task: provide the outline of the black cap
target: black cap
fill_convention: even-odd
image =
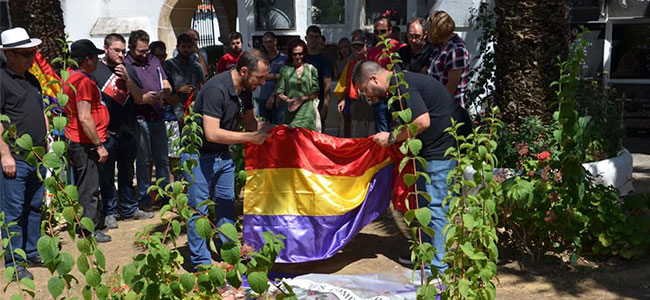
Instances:
[[[97,48],[90,40],[86,39],[82,39],[74,42],[70,47],[70,55],[77,60],[80,61],[87,57],[94,55],[102,54],[105,52],[102,50]]]
[[[350,40],[352,45],[357,44],[366,44],[366,40],[363,34],[363,32],[356,32],[358,33],[353,33]]]

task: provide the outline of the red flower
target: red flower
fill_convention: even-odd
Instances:
[[[540,153],[536,155],[536,156],[539,161],[546,160],[550,160],[550,152],[546,151],[544,151]]]

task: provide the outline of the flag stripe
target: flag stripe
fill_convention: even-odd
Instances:
[[[378,171],[391,164],[391,159],[386,157],[384,161],[366,170],[362,175],[353,177],[349,176],[332,176],[316,174],[304,169],[279,169],[247,170],[247,182],[244,197],[244,214],[271,215],[296,215],[325,216],[342,215],[357,208],[365,199],[372,179]]]
[[[388,164],[375,174],[370,182],[367,193],[360,206],[353,210],[341,215],[331,216],[260,215],[250,214],[245,213],[244,218],[243,232],[245,242],[259,250],[264,244],[262,233],[269,231],[286,236],[285,246],[275,261],[279,263],[294,263],[326,259],[336,254],[341,249],[364,227],[371,222],[387,209],[390,201],[390,194],[393,164]]]
[[[289,128],[285,126],[274,128],[272,138],[270,138],[262,145],[247,144],[245,149],[246,165],[246,170],[277,168],[300,168],[316,174],[338,176],[361,176],[369,169],[383,162],[389,155],[390,148],[383,148],[369,138],[357,139],[342,139],[299,128]]]

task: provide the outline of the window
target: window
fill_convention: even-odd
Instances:
[[[291,29],[295,28],[295,8],[293,0],[255,0],[255,25],[257,30]]]
[[[650,23],[635,23],[633,24],[613,24],[612,33],[611,73],[611,79],[650,79]]]
[[[345,24],[345,0],[312,0],[312,24]]]
[[[392,15],[391,20],[393,23],[393,25],[406,25],[407,21],[407,1],[401,0],[386,0],[382,1],[376,0],[366,0],[365,7],[366,16],[365,17],[365,25],[373,25],[375,19],[381,16],[388,10],[392,11]]]

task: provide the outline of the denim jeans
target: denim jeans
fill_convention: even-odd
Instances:
[[[16,174],[14,178],[8,178],[2,174],[0,181],[0,208],[5,214],[5,224],[12,222],[17,222],[17,224],[9,228],[9,232],[18,232],[19,234],[10,239],[11,245],[14,249],[21,249],[25,252],[28,259],[38,256],[37,247],[37,242],[40,236],[41,213],[40,209],[44,194],[44,184],[38,179],[35,167],[30,165],[24,161],[16,159]],[[14,265],[11,254],[8,250],[4,258],[6,267]],[[17,262],[24,261],[18,254],[12,257]],[[2,235],[6,239],[9,235],[3,228]],[[40,168],[41,175],[45,176],[45,167]]]
[[[429,160],[427,164],[426,172],[429,176],[432,184],[428,184],[424,178],[419,178],[417,183],[419,190],[427,192],[432,198],[430,203],[422,197],[419,198],[420,207],[426,206],[430,209],[432,216],[429,226],[435,231],[435,235],[431,237],[427,235],[423,235],[423,242],[429,242],[437,250],[431,263],[438,269],[439,275],[449,267],[442,260],[445,253],[445,238],[442,234],[443,227],[448,223],[447,216],[446,216],[449,206],[448,204],[443,207],[442,203],[448,193],[447,177],[449,173],[456,165],[456,161],[446,160]]]
[[[264,118],[267,122],[280,125],[284,123],[285,113],[286,108],[285,107],[286,105],[284,101],[280,101],[279,107],[275,107],[271,110],[266,109],[266,100],[258,98],[256,99],[258,106],[259,116]]]
[[[150,185],[151,177],[151,169],[152,161],[155,165],[156,179],[164,178],[162,186],[169,184],[169,163],[167,143],[167,135],[164,121],[150,122],[143,120],[137,120],[138,125],[136,130],[137,150],[136,172],[139,201],[143,206],[151,206],[151,199],[147,191]]]
[[[134,164],[136,157],[136,141],[134,137],[128,134],[124,134],[119,137],[109,135],[104,145],[109,154],[107,161],[100,165],[100,188],[103,204],[102,211],[105,216],[117,216],[118,212],[118,198],[119,200],[119,211],[120,215],[127,218],[133,215],[138,207],[138,202],[135,196],[135,189],[133,185],[134,171]],[[116,191],[114,179],[115,177],[115,170],[116,164],[118,169],[117,191],[119,194],[119,199]]]
[[[212,199],[216,203],[215,212],[215,223],[218,227],[226,223],[230,223],[234,224],[234,219],[235,215],[234,211],[235,165],[229,153],[217,154],[201,154],[200,158],[195,155],[190,155],[184,152],[181,156],[182,163],[190,159],[198,160],[198,165],[192,169],[193,181],[188,191],[188,205],[193,208],[197,209],[202,215],[208,215],[208,206],[197,207],[200,203],[208,199]],[[191,261],[195,267],[201,264],[211,264],[211,255],[207,245],[206,240],[199,236],[195,227],[195,221],[200,215],[195,213],[190,220],[187,231],[190,254]],[[185,174],[186,178],[191,178],[189,174]],[[221,241],[225,241],[223,236]]]
[[[380,132],[389,131],[389,124],[390,116],[389,118],[388,108],[386,100],[382,99],[373,105],[375,120],[374,125],[375,123],[375,129],[376,133]]]

